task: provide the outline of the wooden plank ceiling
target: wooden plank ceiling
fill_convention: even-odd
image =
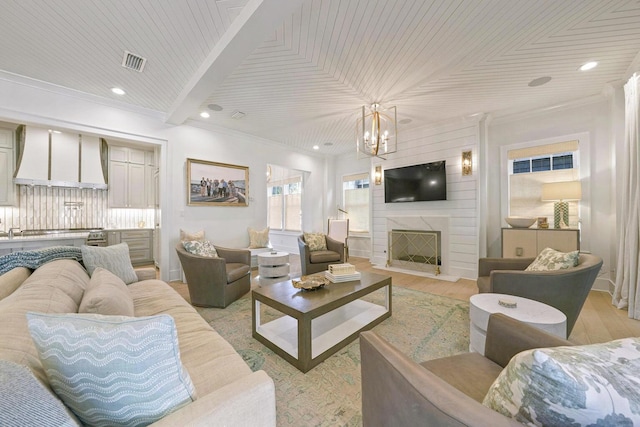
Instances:
[[[113,1],[91,0],[4,0],[0,30],[0,79],[15,79],[52,90],[75,91],[164,113],[168,123],[188,123],[203,127],[222,126],[306,150],[319,144],[321,153],[336,155],[353,150],[355,119],[361,106],[375,102],[397,106],[399,120],[411,121],[399,130],[482,113],[498,116],[554,106],[600,94],[609,85],[620,85],[637,62],[640,50],[640,1],[558,0],[188,0],[173,1],[141,0]],[[148,60],[142,73],[124,69],[121,64],[125,49]],[[597,68],[586,73],[577,68],[591,59],[600,62]],[[527,85],[530,81],[547,75],[551,82],[534,88]],[[116,85],[127,93],[121,99],[109,91]],[[247,114],[241,120],[230,117],[235,110]],[[222,106],[221,112],[208,109],[210,103]],[[211,114],[207,120],[198,115],[205,109]]]

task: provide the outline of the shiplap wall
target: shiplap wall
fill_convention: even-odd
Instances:
[[[382,165],[383,171],[387,169],[436,161],[446,160],[447,178],[447,201],[399,203],[384,203],[384,185],[372,185],[373,263],[383,266],[386,261],[388,240],[387,231],[387,217],[410,216],[450,216],[449,255],[449,264],[446,274],[476,279],[477,273],[479,228],[477,159],[480,130],[479,123],[475,122],[449,124],[432,128],[423,128],[404,134],[400,134],[397,152],[388,156],[387,160],[372,159],[372,169],[378,164]],[[461,152],[469,150],[473,151],[473,175],[463,177],[461,173]]]

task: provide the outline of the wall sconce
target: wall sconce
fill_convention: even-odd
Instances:
[[[467,176],[472,175],[472,151],[463,151],[462,154],[462,176]]]
[[[380,185],[382,180],[382,170],[381,165],[376,165],[375,168],[374,179],[375,185]]]

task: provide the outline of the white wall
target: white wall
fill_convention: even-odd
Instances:
[[[372,159],[371,166],[372,171],[377,163],[382,165],[383,173],[386,169],[442,160],[446,160],[447,174],[447,201],[441,201],[402,203],[384,203],[384,185],[373,186],[372,193],[373,217],[372,221],[373,231],[372,238],[373,254],[372,263],[380,265],[386,264],[388,239],[387,232],[387,218],[403,216],[449,216],[449,228],[448,245],[449,249],[448,266],[443,266],[443,274],[475,279],[477,271],[479,233],[478,172],[477,162],[480,137],[480,123],[476,121],[462,121],[435,127],[423,127],[403,133],[398,144],[397,152],[389,155],[387,160]],[[462,177],[461,172],[461,153],[470,150],[473,154],[474,175]]]
[[[50,126],[127,141],[141,142],[160,146],[160,154],[161,256],[161,276],[163,280],[180,279],[179,262],[173,246],[177,243],[180,227],[190,230],[205,229],[208,238],[218,244],[235,247],[248,246],[247,226],[264,227],[266,223],[266,163],[272,163],[309,172],[309,178],[305,184],[303,229],[322,230],[327,218],[327,189],[333,189],[333,173],[322,156],[307,155],[293,152],[269,141],[224,130],[207,130],[188,125],[174,126],[166,124],[162,114],[84,95],[72,91],[62,94],[48,90],[49,86],[35,87],[33,81],[26,81],[22,84],[0,80],[0,119],[10,122]],[[249,207],[186,207],[186,157],[250,166],[249,198]],[[274,244],[297,252],[294,235],[273,236]]]
[[[267,198],[266,181],[266,170],[267,162],[290,168],[309,172],[305,185],[303,199],[303,230],[322,230],[326,216],[325,211],[326,175],[324,159],[293,152],[283,146],[242,134],[221,131],[217,132],[186,126],[177,126],[167,131],[168,147],[168,184],[166,188],[167,194],[178,195],[171,198],[171,206],[169,210],[174,229],[169,242],[173,248],[178,239],[177,229],[182,228],[194,231],[204,229],[206,238],[219,245],[230,247],[247,247],[249,243],[247,227],[259,229],[266,227]],[[207,207],[186,205],[186,158],[191,158],[235,164],[249,167],[249,207]],[[298,253],[296,239],[299,233],[277,233],[271,232],[270,237],[272,245],[278,249]],[[171,279],[177,279],[176,273],[179,267],[177,257],[171,257]]]
[[[584,169],[589,171],[588,176],[582,175],[583,187],[583,199],[581,203],[581,214],[590,216],[588,227],[591,231],[582,235],[581,250],[599,255],[604,261],[600,276],[593,288],[607,290],[609,286],[609,273],[615,266],[615,254],[611,252],[612,242],[616,240],[615,231],[615,209],[612,203],[613,192],[612,169],[614,163],[611,136],[612,108],[609,100],[601,96],[580,105],[520,115],[511,118],[507,117],[494,120],[489,128],[488,144],[487,227],[487,252],[489,256],[499,257],[501,253],[501,230],[505,208],[504,203],[506,191],[505,184],[501,178],[501,164],[497,164],[502,146],[533,141],[553,140],[573,135],[585,135],[589,142],[589,152],[580,155],[586,154],[589,162]]]

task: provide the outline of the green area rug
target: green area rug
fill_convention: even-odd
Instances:
[[[358,339],[305,374],[299,371],[256,340],[251,337],[251,300],[249,294],[224,309],[196,308],[202,317],[240,353],[254,371],[262,369],[268,373],[275,382],[277,406],[277,422],[279,426],[362,426],[361,407],[360,357]],[[403,288],[393,288],[392,316],[372,329],[416,361],[422,361],[468,351],[469,335],[468,303],[449,298]],[[267,317],[275,314],[273,310],[267,308]],[[383,295],[374,295],[371,300],[381,299]]]

